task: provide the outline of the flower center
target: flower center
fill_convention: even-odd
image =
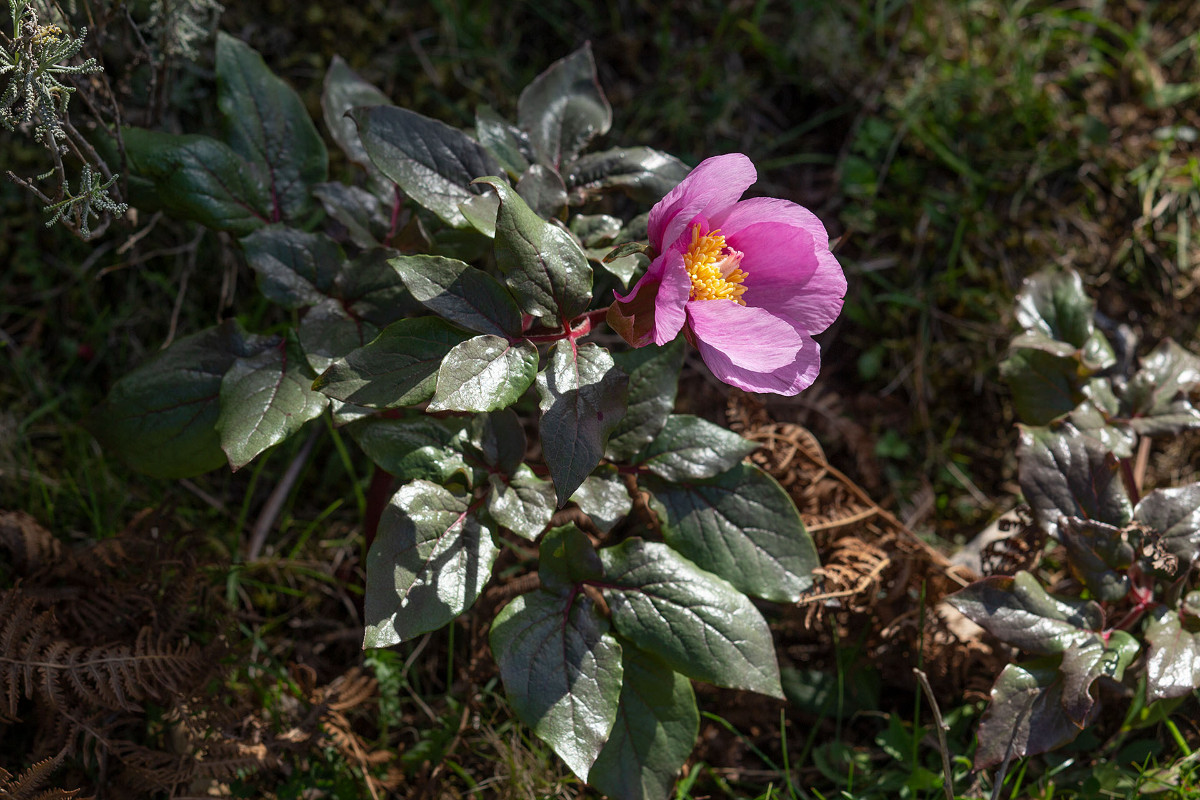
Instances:
[[[747,287],[741,285],[747,275],[739,267],[743,254],[728,247],[725,238],[716,230],[702,236],[698,225],[692,228],[692,241],[684,256],[684,263],[691,281],[690,299],[699,301],[723,299],[746,305],[741,298]]]

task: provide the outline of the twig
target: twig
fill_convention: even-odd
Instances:
[[[919,682],[932,710],[936,725],[936,732],[944,773],[943,788],[947,800],[954,800],[953,781],[951,766],[945,734],[948,727],[944,721],[925,672],[917,668],[912,669]]]
[[[322,429],[318,427],[314,427],[308,438],[290,464],[282,477],[267,499],[253,528],[247,551],[246,561],[251,562],[258,559],[270,531],[274,525],[284,503],[310,456]]]

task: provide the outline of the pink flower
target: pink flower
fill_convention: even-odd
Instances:
[[[757,178],[754,166],[744,154],[734,153],[706,159],[650,211],[648,223],[649,240],[655,256],[647,272],[626,296],[617,295],[607,320],[633,347],[667,344],[683,330],[714,374],[722,381],[748,391],[795,395],[812,384],[820,369],[820,348],[811,336],[826,329],[840,313],[847,285],[842,269],[829,249],[827,230],[812,212],[790,201],[768,198],[738,199]]]

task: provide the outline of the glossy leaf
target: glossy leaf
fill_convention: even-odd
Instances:
[[[1027,663],[1007,665],[993,687],[990,704],[981,720],[978,732],[979,745],[974,762],[975,769],[987,769],[1001,763],[1008,757],[1018,757],[1046,752],[1072,741],[1081,730],[1063,710],[1063,676],[1055,666]]]
[[[1058,654],[1087,642],[1102,629],[1104,613],[1096,603],[1058,598],[1047,593],[1037,579],[1027,572],[1021,571],[1012,577],[993,576],[971,584],[948,598],[949,602],[966,616],[1006,643],[1032,653],[1049,655]]]
[[[498,523],[518,535],[530,541],[535,540],[550,522],[556,507],[553,486],[547,481],[537,477],[528,466],[522,465],[509,477],[492,474],[487,477],[491,486],[487,501],[487,510]]]
[[[509,175],[516,177],[524,173],[529,167],[528,157],[531,153],[531,146],[526,134],[503,118],[493,109],[486,105],[476,106],[476,135],[480,143],[489,150]]]
[[[1115,356],[1108,342],[1094,329],[1094,303],[1085,294],[1079,273],[1069,270],[1064,272],[1046,271],[1025,279],[1016,300],[1016,317],[1027,333],[1013,342],[1013,347],[1034,347],[1061,356],[1077,354],[1084,365],[1091,369],[1103,369],[1115,363]]]
[[[471,470],[462,453],[456,446],[461,424],[450,420],[439,420],[423,416],[395,419],[374,416],[351,424],[347,430],[370,460],[384,471],[394,476],[403,483],[421,480],[444,484],[456,474],[470,475]]]
[[[584,594],[555,594],[539,591],[519,596],[501,610],[491,627],[490,642],[509,701],[515,714],[547,743],[581,779],[586,777],[609,736],[616,717],[622,681],[621,648],[608,630],[608,622],[597,613],[590,599]]]
[[[1164,606],[1159,606],[1150,612],[1150,616],[1144,635],[1149,648],[1146,664],[1147,702],[1168,698],[1182,697],[1191,694],[1193,690],[1200,687],[1200,633],[1184,627],[1178,611]]]
[[[199,135],[179,135],[126,127],[123,131],[123,140],[131,174],[153,183],[157,203],[165,212],[177,218],[194,221],[208,228],[241,236],[274,221],[270,191],[258,165],[248,164],[226,144],[210,137]]]
[[[323,372],[339,359],[366,345],[379,334],[379,329],[369,323],[353,318],[340,298],[329,297],[307,310],[301,319],[297,334],[309,365],[316,374]]]
[[[537,373],[538,351],[532,343],[525,341],[514,343],[498,336],[481,335],[458,344],[447,353],[438,371],[435,391],[429,406],[430,411],[454,411],[485,412],[504,408],[516,401],[532,384]]]
[[[1033,425],[1045,425],[1071,412],[1084,400],[1083,383],[1078,361],[1073,357],[1056,355],[1036,349],[1016,348],[1000,365],[1000,373],[1012,392],[1014,406],[1021,421]]]
[[[475,415],[471,420],[466,430],[467,444],[489,468],[494,468],[504,475],[510,475],[516,472],[524,459],[527,446],[527,439],[520,419],[512,409],[504,409],[486,414]]]
[[[580,241],[585,248],[598,248],[611,244],[620,232],[622,227],[621,221],[615,217],[607,214],[596,214],[592,215],[574,214],[569,221],[569,229]]]
[[[1061,669],[1064,677],[1063,686],[1063,708],[1075,723],[1082,727],[1096,705],[1091,693],[1092,686],[1099,677],[1107,677],[1119,682],[1123,676],[1124,671],[1136,656],[1140,648],[1138,643],[1130,634],[1120,630],[1113,630],[1106,641],[1098,634],[1065,650],[1063,654]]]
[[[474,331],[506,338],[518,336],[522,328],[522,316],[520,310],[506,288],[490,274],[455,259],[426,255],[393,257],[390,262],[414,298],[436,314]]]
[[[1142,360],[1141,368],[1130,380],[1121,397],[1121,412],[1137,432],[1146,435],[1176,434],[1184,430],[1200,427],[1200,413],[1188,399],[1188,393],[1200,383],[1200,359],[1170,339],[1161,342],[1152,353]]]
[[[340,247],[330,238],[322,234],[308,233],[282,225],[271,225],[257,230],[240,240],[247,262],[257,272],[259,289],[270,300],[287,308],[298,308],[315,305],[328,297],[332,291],[334,280],[342,267],[345,257]]]
[[[1095,520],[1119,527],[1127,525],[1132,518],[1132,507],[1120,478],[1118,462],[1100,443],[1067,426],[1055,430],[1022,427],[1018,452],[1020,483],[1026,500],[1032,508],[1038,524],[1057,539],[1059,519],[1064,516]]]
[[[615,148],[582,156],[571,164],[565,177],[569,190],[587,195],[616,190],[623,191],[639,202],[652,203],[662,198],[688,174],[691,168],[671,155],[646,147]]]
[[[323,393],[340,400],[368,407],[383,408],[417,404],[429,399],[434,393],[439,366],[451,349],[468,338],[467,334],[434,316],[401,320],[387,327],[371,342],[334,363],[317,378],[314,387]]]
[[[702,570],[664,544],[645,542],[635,537],[600,552],[605,573],[603,593],[612,613],[613,623],[621,636],[661,658],[673,669],[692,678],[731,688],[745,689],[783,698],[773,644],[767,624],[751,601],[724,580]]]
[[[554,171],[540,164],[534,164],[524,173],[516,185],[515,190],[535,213],[542,218],[565,218],[567,207],[567,193],[561,177]]]
[[[342,270],[335,281],[335,292],[353,318],[382,328],[422,309],[421,305],[415,301],[390,263],[397,252],[388,248],[378,247],[363,252],[352,259]]]
[[[563,340],[554,345],[547,367],[536,376],[542,414],[539,429],[544,458],[555,486],[559,506],[564,505],[601,460],[610,434],[625,413],[624,400],[627,378],[616,366],[607,351],[591,343],[577,345],[573,340]]]
[[[227,142],[247,162],[259,165],[267,179],[271,202],[270,222],[307,220],[314,209],[310,188],[327,179],[327,150],[301,99],[289,85],[271,73],[258,53],[232,36],[219,32],[216,45],[216,66],[218,105],[224,118]]]
[[[614,461],[629,461],[655,438],[662,429],[675,404],[679,375],[682,366],[684,350],[683,341],[677,340],[662,347],[652,345],[613,354],[614,361],[628,376],[628,410],[613,432],[606,451],[607,456]]]
[[[490,530],[474,512],[469,496],[458,494],[426,481],[417,481],[402,487],[391,499],[380,520],[378,532],[367,556],[364,610],[366,647],[388,647],[442,627],[473,605],[489,579],[498,551]]]
[[[314,196],[319,200],[326,213],[346,229],[346,236],[356,245],[363,248],[378,247],[390,229],[390,205],[386,207],[379,197],[361,188],[335,181],[320,184],[313,188]]]
[[[328,398],[312,390],[313,374],[297,341],[290,337],[276,347],[272,347],[250,356],[238,358],[223,377],[220,392],[220,414],[215,425],[232,469],[239,469],[269,447],[284,440],[322,412],[328,404]]]
[[[718,425],[693,415],[670,415],[658,435],[633,459],[634,463],[644,465],[656,474],[670,481],[680,482],[710,478],[732,469],[759,446]]]
[[[652,656],[631,645],[622,645],[624,677],[616,718],[611,735],[588,775],[588,783],[614,800],[664,800],[669,797],[677,774],[693,750],[699,726],[699,715],[690,681]]]
[[[1123,529],[1103,523],[1066,516],[1059,521],[1059,536],[1066,548],[1068,563],[1073,575],[1085,585],[1096,600],[1103,602],[1116,602],[1129,592],[1130,582],[1125,572],[1133,563],[1134,547],[1128,540],[1128,535]]]
[[[333,139],[351,161],[367,168],[374,167],[360,139],[355,122],[346,115],[350,109],[362,106],[390,105],[391,101],[381,90],[363,79],[353,71],[341,56],[334,54],[325,76],[321,100],[321,104],[325,123]]]
[[[220,411],[221,380],[238,358],[250,356],[279,344],[279,339],[246,334],[233,319],[216,326],[177,341],[115,383],[104,402],[90,416],[87,426],[106,449],[117,454],[135,470],[160,478],[186,478],[221,467],[227,462],[216,427]]]
[[[543,586],[553,591],[572,591],[585,581],[595,581],[603,578],[603,565],[588,536],[573,524],[552,528],[543,538],[539,550],[539,577]]]
[[[1155,489],[1141,499],[1134,511],[1134,520],[1154,530],[1160,535],[1163,546],[1180,560],[1182,567],[1194,562],[1200,554],[1200,483],[1192,483],[1184,486]]]
[[[498,267],[523,310],[532,315],[558,321],[570,320],[587,309],[591,296],[592,273],[585,254],[569,232],[539,217],[516,192],[496,178],[487,177],[479,183],[493,186],[500,198],[500,207],[496,224],[495,254]]]
[[[468,223],[458,206],[483,190],[470,184],[477,178],[496,174],[499,166],[488,151],[460,130],[403,108],[392,106],[354,108],[349,114],[357,126],[360,139],[373,164],[389,179],[396,183],[406,195],[453,227],[467,227]]]
[[[662,524],[664,541],[701,568],[719,575],[745,594],[781,602],[794,602],[813,584],[812,572],[820,565],[816,550],[789,495],[768,475],[753,465],[740,464],[711,480],[671,483],[651,479],[644,484],[651,492],[651,503]]]
[[[527,133],[534,151],[548,166],[557,168],[575,158],[591,139],[608,131],[612,120],[612,111],[599,85],[590,44],[554,63],[523,90],[518,98],[518,126]]]
[[[633,503],[628,490],[616,467],[609,465],[601,465],[587,477],[570,498],[582,511],[588,515],[599,530],[606,533],[631,512]]]

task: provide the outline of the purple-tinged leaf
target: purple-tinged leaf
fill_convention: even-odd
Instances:
[[[1134,512],[1134,520],[1158,532],[1162,545],[1184,565],[1194,562],[1200,554],[1200,483],[1194,483],[1183,486],[1156,489],[1146,494],[1139,502]]]
[[[534,152],[548,166],[558,169],[574,159],[593,137],[606,133],[611,125],[612,111],[599,85],[590,44],[553,64],[529,84],[521,93],[518,100],[518,126],[527,133]]]
[[[224,33],[217,33],[216,64],[218,104],[223,116],[229,144],[245,161],[259,166],[266,178],[271,204],[269,221],[299,224],[307,221],[315,209],[311,194],[312,186],[327,180],[328,155],[324,144],[300,98],[290,86],[270,72],[258,53],[242,42]]]
[[[1091,693],[1092,686],[1099,677],[1107,677],[1120,682],[1126,668],[1136,656],[1140,648],[1138,642],[1128,633],[1117,630],[1110,633],[1107,642],[1099,635],[1069,648],[1064,651],[1061,666],[1063,677],[1063,708],[1075,723],[1082,727],[1093,709],[1095,701]]]
[[[1065,357],[1034,349],[1015,347],[1000,365],[1000,373],[1012,392],[1014,406],[1021,421],[1033,425],[1045,425],[1072,412],[1084,399],[1083,382],[1077,359],[1069,356]]]
[[[596,194],[618,190],[627,193],[637,202],[656,203],[688,175],[689,167],[671,155],[646,147],[611,149],[581,156],[570,165],[565,178],[574,201],[581,202]]]
[[[447,353],[438,370],[435,392],[428,407],[430,411],[487,412],[505,408],[515,402],[533,383],[536,375],[539,355],[536,346],[525,340],[516,343],[495,335],[480,335],[458,344]]]
[[[1130,380],[1121,397],[1121,414],[1137,432],[1146,435],[1177,434],[1181,431],[1200,427],[1200,413],[1188,399],[1188,392],[1200,385],[1200,358],[1170,339],[1165,339],[1142,362],[1139,370]]]
[[[477,332],[508,338],[518,336],[522,328],[522,314],[508,290],[492,275],[458,260],[430,255],[411,255],[393,258],[389,261],[414,298],[439,316]]]
[[[1018,455],[1021,488],[1040,526],[1053,537],[1059,538],[1059,519],[1064,516],[1095,520],[1119,527],[1125,527],[1132,519],[1132,507],[1120,478],[1118,461],[1097,440],[1084,436],[1068,424],[1055,430],[1022,426]]]
[[[1086,586],[1096,600],[1103,602],[1116,602],[1129,592],[1130,580],[1124,572],[1132,565],[1135,552],[1126,530],[1103,523],[1071,517],[1063,517],[1059,523],[1059,536],[1067,551],[1068,564],[1072,574]]]
[[[1046,752],[1074,740],[1081,730],[1063,710],[1063,676],[1056,666],[1045,666],[1038,662],[1009,664],[1002,672],[991,691],[991,702],[981,720],[977,735],[979,744],[974,761],[975,769],[988,769],[1008,759]],[[1095,716],[1098,708],[1094,707],[1085,723]]]
[[[476,109],[476,136],[480,143],[490,151],[504,169],[506,173],[515,178],[523,174],[530,166],[529,161],[532,156],[532,147],[526,134],[503,118],[493,109],[486,105],[478,105]]]
[[[259,289],[269,300],[291,309],[316,305],[331,294],[335,278],[342,268],[345,256],[338,244],[323,234],[305,232],[282,225],[276,224],[261,228],[242,238],[240,242],[248,263],[257,272]]]
[[[373,172],[374,167],[360,139],[356,123],[346,115],[350,109],[362,106],[392,105],[390,99],[380,90],[353,71],[341,56],[334,54],[324,80],[321,103],[325,123],[333,139],[351,161]]]
[[[540,164],[533,164],[522,176],[515,187],[516,192],[522,197],[530,208],[539,216],[546,219],[555,218],[565,218],[567,209],[567,194],[561,177],[553,170]]]
[[[1103,610],[1095,603],[1057,598],[1047,593],[1034,576],[1022,570],[1012,577],[994,576],[971,584],[948,598],[950,603],[966,616],[1006,643],[1036,654],[1051,655],[1061,653],[1098,635],[1104,623]]]

